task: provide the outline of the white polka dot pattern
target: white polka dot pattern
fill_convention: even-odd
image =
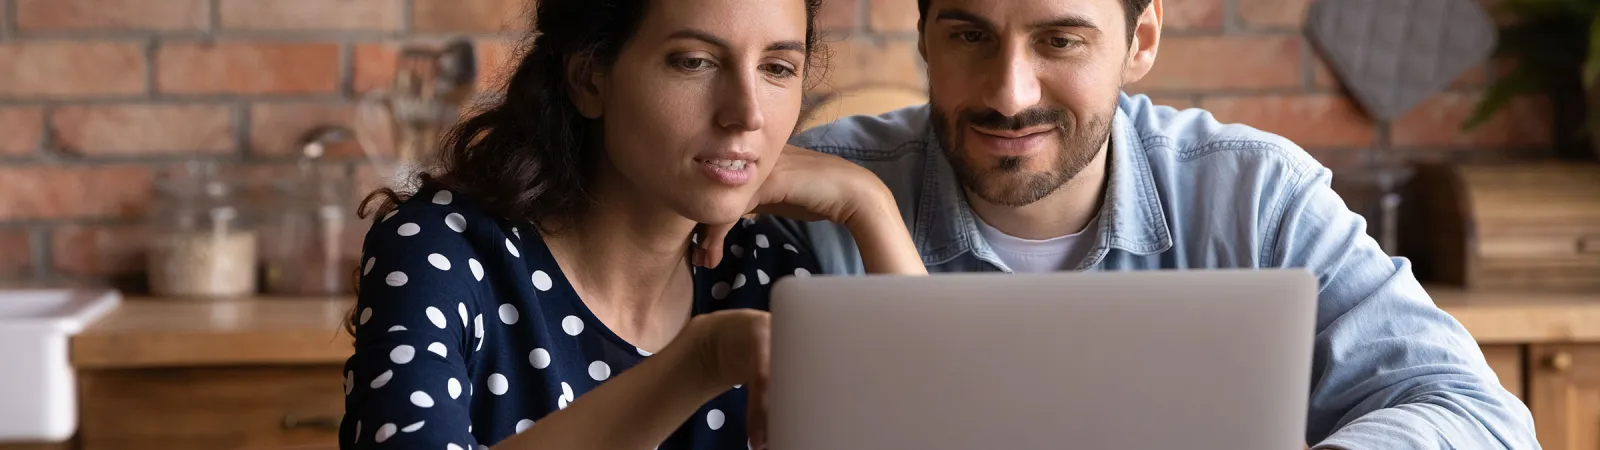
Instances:
[[[448,228],[458,233],[462,233],[466,230],[467,223],[464,217],[457,213],[452,213],[446,216],[445,222]]]
[[[343,372],[349,420],[355,421],[355,433],[342,433],[340,447],[487,449],[473,445],[529,431],[537,419],[576,403],[577,393],[592,390],[654,355],[652,351],[620,341],[604,322],[590,320],[583,299],[578,299],[535,228],[524,238],[519,230],[530,225],[517,219],[488,216],[452,192],[426,189],[400,205],[407,217],[371,230],[363,243],[360,271],[362,286],[379,288],[363,290],[350,324],[358,327],[357,352]],[[767,288],[780,276],[806,277],[817,270],[809,254],[764,223],[745,221],[727,234],[723,264],[715,268],[693,267],[690,273],[697,302],[695,313],[735,308],[765,309]],[[686,450],[709,450],[746,438],[740,417],[744,414],[743,386],[735,386],[730,394],[711,400],[690,423],[703,427],[690,438],[674,437],[671,447]],[[485,397],[474,397],[477,385],[486,388]],[[375,333],[365,327],[387,328],[390,333]],[[694,236],[690,241],[705,242],[707,236]],[[525,356],[527,365],[514,360]]]
[[[410,395],[410,400],[413,405],[423,408],[431,408],[434,404],[432,397],[423,391],[415,391]]]
[[[502,304],[497,311],[502,322],[507,325],[514,325],[519,321],[520,315],[517,309],[512,304]]]
[[[386,370],[373,379],[370,384],[370,389],[378,389],[384,387],[392,379],[394,372],[391,370]]]
[[[415,357],[415,348],[409,345],[399,345],[392,350],[390,354],[390,360],[396,364],[407,364]]]
[[[399,271],[395,271],[388,274],[385,279],[386,284],[392,287],[399,287],[405,285],[409,279],[405,273]]]
[[[551,363],[551,355],[545,348],[537,348],[529,353],[529,361],[531,366],[537,369],[546,369]]]
[[[509,390],[509,382],[505,376],[499,373],[494,373],[489,376],[487,380],[487,386],[492,394],[499,396],[499,395],[503,395]]]
[[[537,270],[532,273],[531,279],[533,286],[541,292],[548,291],[553,287],[553,281],[547,273],[541,270]]]
[[[725,423],[726,418],[724,413],[719,409],[711,409],[706,416],[707,425],[712,430],[720,430]]]
[[[445,329],[447,326],[447,319],[441,310],[433,306],[426,307],[425,313],[429,321],[436,327],[440,329]]]
[[[582,332],[584,328],[582,320],[575,316],[571,316],[569,315],[564,318],[561,323],[562,327],[566,334],[573,336],[576,336]]]
[[[451,269],[451,264],[447,257],[437,253],[428,255],[428,262],[434,267],[440,270],[447,271]]]

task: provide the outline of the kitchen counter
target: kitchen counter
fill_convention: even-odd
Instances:
[[[341,328],[353,299],[334,297],[309,299],[264,298],[212,301],[128,298],[122,306],[72,339],[72,361],[80,369],[292,364],[341,364],[351,352],[351,339]],[[1568,294],[1558,293],[1468,292],[1446,287],[1429,288],[1436,303],[1463,323],[1481,344],[1600,342],[1600,293]]]
[[[256,298],[212,301],[145,298],[126,298],[122,305],[72,339],[72,362],[78,369],[98,369],[245,365],[342,363],[352,351],[352,341],[341,325],[354,301],[350,298],[331,297],[327,298]]]

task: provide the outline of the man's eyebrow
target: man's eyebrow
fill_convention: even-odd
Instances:
[[[1084,17],[1076,15],[1067,15],[1058,18],[1036,22],[1030,25],[1031,29],[1048,28],[1084,28],[1098,30],[1092,21]]]
[[[993,30],[995,29],[994,23],[989,20],[967,11],[956,8],[941,9],[936,16],[936,21],[941,21],[946,20],[967,22],[984,29]]]

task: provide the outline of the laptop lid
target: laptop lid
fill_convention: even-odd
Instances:
[[[785,278],[774,285],[768,447],[775,450],[873,449],[961,450],[984,449],[1287,449],[1303,447],[1311,367],[1317,286],[1315,278],[1302,270],[1160,271],[1111,273],[1001,274]]]

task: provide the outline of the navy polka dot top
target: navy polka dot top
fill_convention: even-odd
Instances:
[[[360,289],[354,317],[356,349],[345,365],[346,413],[339,432],[340,448],[482,449],[529,428],[546,415],[563,408],[608,379],[640,363],[651,354],[619,338],[598,321],[578,297],[536,230],[528,224],[492,217],[448,191],[423,190],[374,223],[365,240]],[[727,236],[724,261],[716,270],[695,269],[693,314],[736,308],[767,309],[771,283],[781,276],[807,276],[818,269],[815,258],[774,221],[746,221]],[[741,388],[728,391],[705,405],[660,445],[660,449],[746,449],[745,417],[746,391]]]

